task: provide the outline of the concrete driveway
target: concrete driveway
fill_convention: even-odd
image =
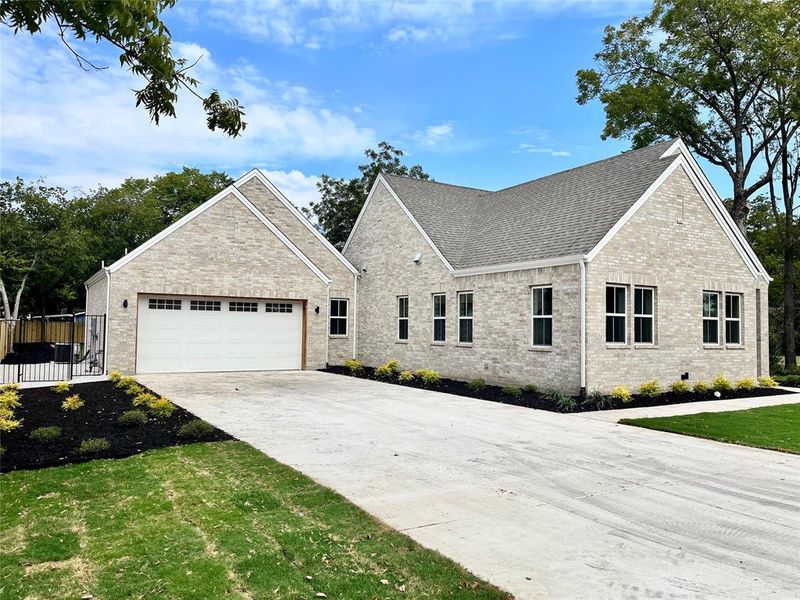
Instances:
[[[800,597],[800,457],[623,426],[601,420],[544,412],[316,372],[144,375],[138,379],[201,417],[343,494],[356,504],[426,546],[439,551],[520,598],[589,599],[752,599]]]

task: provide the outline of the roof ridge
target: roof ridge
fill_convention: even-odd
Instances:
[[[433,179],[422,179],[408,176],[392,174],[381,172],[384,177],[388,177],[426,183],[433,183],[439,185],[475,191],[493,193],[492,191],[481,188],[460,185],[437,181]]]

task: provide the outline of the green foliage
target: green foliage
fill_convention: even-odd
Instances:
[[[652,398],[658,396],[661,392],[661,387],[658,381],[652,380],[641,385],[639,389],[639,394],[645,397]]]
[[[467,387],[471,392],[479,393],[483,391],[486,387],[486,381],[482,378],[475,378],[467,383]]]
[[[122,425],[130,427],[144,425],[147,421],[147,415],[144,410],[136,409],[124,411],[117,420]]]
[[[358,376],[364,373],[364,368],[363,364],[359,361],[355,359],[349,359],[344,361],[343,366],[350,371],[351,375]]]
[[[177,408],[171,401],[166,398],[162,397],[148,404],[148,407],[152,415],[157,418],[169,418]]]
[[[110,442],[104,438],[89,438],[81,441],[76,450],[76,453],[83,456],[100,454],[107,451],[111,448]]]
[[[399,373],[397,378],[399,382],[406,383],[412,382],[416,378],[413,372],[409,370],[404,370]]]
[[[387,381],[394,379],[400,373],[400,366],[397,360],[391,359],[387,363],[380,365],[375,369],[374,374],[376,378]]]
[[[13,412],[10,416],[6,413],[5,415],[0,415],[0,432],[9,432],[13,430],[18,429],[22,424],[21,420],[13,418]]]
[[[749,378],[745,378],[741,379],[736,382],[736,390],[753,390],[757,385],[756,380],[750,376]]]
[[[134,376],[122,376],[117,379],[115,383],[115,387],[120,389],[127,390],[132,387],[138,384]]]
[[[0,394],[10,391],[16,392],[18,393],[22,387],[17,383],[7,383],[0,385]]]
[[[437,387],[441,382],[441,377],[439,372],[433,370],[427,369],[421,369],[416,371],[416,375],[425,387],[430,387],[428,388]]]
[[[32,441],[42,444],[49,444],[60,438],[62,434],[62,429],[57,426],[50,426],[46,427],[40,427],[35,429],[30,432],[29,437]]]
[[[537,385],[533,384],[527,384],[522,387],[522,391],[527,394],[534,394],[538,392],[539,390]]]
[[[13,389],[9,389],[0,393],[0,408],[12,410],[19,407],[21,404],[19,397],[19,393]]]
[[[69,382],[65,381],[59,381],[51,388],[53,392],[60,393],[65,393],[69,392],[72,386]]]
[[[114,370],[110,372],[108,377],[111,382],[115,383],[119,382],[119,381],[123,376],[122,372],[118,370]]]
[[[379,173],[404,176],[424,180],[429,179],[429,175],[423,171],[420,165],[409,167],[401,163],[403,153],[386,142],[381,142],[376,149],[368,149],[364,153],[370,162],[359,166],[360,176],[350,179],[338,179],[322,174],[317,184],[321,197],[320,202],[311,202],[309,207],[302,209],[304,213],[319,224],[319,228],[329,241],[339,249],[342,249],[372,186]]]
[[[520,387],[516,386],[508,385],[510,386],[504,386],[501,390],[503,394],[516,399],[522,397],[522,391]]]
[[[693,388],[694,393],[704,395],[708,393],[710,389],[706,383],[702,381],[698,381]]]
[[[62,409],[69,411],[74,411],[79,409],[84,406],[84,402],[77,393],[67,397],[62,403]]]
[[[758,382],[759,386],[766,388],[774,388],[779,386],[776,380],[769,376],[763,376],[758,378]]]
[[[145,406],[149,407],[153,402],[157,401],[158,397],[152,393],[146,392],[141,392],[135,396],[132,402],[134,406]]]
[[[597,410],[603,410],[610,407],[611,403],[609,397],[605,395],[598,389],[594,389],[588,393],[583,403],[584,406],[589,406]]]
[[[677,380],[670,385],[670,391],[678,395],[684,395],[690,393],[690,388],[689,383],[683,380]]]
[[[194,419],[182,425],[179,429],[177,435],[182,438],[187,438],[200,440],[210,437],[214,432],[214,427],[201,419]]]
[[[566,394],[564,391],[559,388],[553,387],[546,390],[545,397],[555,404],[559,412],[573,412],[577,407],[577,402],[575,398]]]
[[[633,399],[631,392],[627,387],[623,386],[617,386],[612,389],[610,396],[613,400],[621,402],[624,404],[630,403]]]
[[[730,380],[722,375],[718,375],[713,381],[711,385],[712,389],[721,393],[733,391],[733,386]]]

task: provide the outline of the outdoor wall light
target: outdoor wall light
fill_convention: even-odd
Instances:
[[[128,306],[128,300],[126,299],[124,299],[122,304],[123,308],[127,308]]]
[[[320,310],[320,308],[321,307],[317,306],[315,308],[315,313],[319,314]]]

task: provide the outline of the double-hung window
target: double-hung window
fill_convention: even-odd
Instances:
[[[458,319],[458,343],[471,344],[473,341],[473,292],[458,292],[458,304],[459,308]]]
[[[703,322],[703,344],[719,344],[719,292],[703,292],[702,312]]]
[[[532,346],[552,346],[553,315],[552,308],[552,287],[532,287]]]
[[[446,342],[446,295],[442,293],[443,294],[435,294],[432,296],[433,308],[433,342]]]
[[[607,285],[606,290],[606,342],[612,344],[625,344],[627,339],[626,334],[627,311],[626,313],[627,299],[627,288],[624,286],[612,285]]]
[[[408,296],[399,296],[397,299],[397,324],[398,340],[403,341],[407,341],[409,337],[409,300]]]
[[[329,327],[329,335],[334,336],[348,336],[348,299],[330,299]]]
[[[655,292],[654,288],[636,287],[634,290],[634,342],[640,344],[654,344],[654,308]]]
[[[726,344],[737,345],[741,344],[741,294],[725,294],[725,338]]]

